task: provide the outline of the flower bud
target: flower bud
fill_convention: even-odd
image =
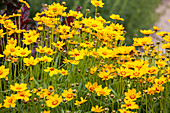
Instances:
[[[121,103],[123,101],[120,99],[118,99],[118,102]]]

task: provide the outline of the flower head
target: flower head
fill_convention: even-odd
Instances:
[[[100,108],[97,104],[94,108],[93,105],[91,111],[97,112],[98,113],[104,111],[104,108],[103,110],[101,105]]]
[[[102,1],[103,0],[91,0],[91,2],[96,8],[98,6],[102,8],[104,4]]]

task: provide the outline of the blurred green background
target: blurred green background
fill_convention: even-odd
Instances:
[[[126,37],[126,41],[127,45],[131,45],[133,42],[132,38],[134,38],[134,35],[137,34],[140,36],[138,37],[142,36],[139,32],[140,29],[147,29],[151,28],[158,18],[158,14],[155,13],[155,10],[160,3],[161,0],[102,0],[105,4],[103,8],[98,8],[98,12],[107,20],[112,20],[108,17],[112,14],[119,14],[123,19],[124,17],[125,21],[120,23],[124,25],[125,29],[127,32]],[[40,12],[40,10],[42,7],[41,3],[52,4],[53,2],[57,2],[61,3],[64,1],[66,2],[66,6],[69,8],[67,10],[73,9],[71,10],[76,10],[76,6],[82,6],[81,12],[84,14],[86,13],[86,9],[90,9],[91,10],[90,15],[94,16],[95,8],[91,3],[90,0],[27,0],[31,7],[31,19],[37,13],[35,12]]]

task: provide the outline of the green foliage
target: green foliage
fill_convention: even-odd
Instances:
[[[103,8],[98,8],[98,12],[107,20],[110,20],[109,17],[112,14],[119,14],[123,19],[124,17],[125,21],[121,23],[123,23],[127,32],[126,37],[126,41],[128,45],[131,45],[132,43],[132,39],[134,36],[134,34],[139,34],[139,30],[142,29],[147,29],[151,28],[156,21],[158,16],[155,12],[155,8],[157,7],[160,2],[160,0],[103,0],[103,1],[105,4]],[[43,3],[50,4],[54,2],[58,2],[60,3],[64,1],[66,2],[68,9],[76,10],[76,5],[82,6],[82,8],[81,12],[84,14],[86,13],[86,9],[90,9],[91,10],[91,14],[90,12],[89,16],[94,15],[95,9],[95,7],[89,2],[92,0],[28,0],[29,3],[31,7],[31,17],[34,17],[35,13],[41,9],[42,8],[41,4]]]

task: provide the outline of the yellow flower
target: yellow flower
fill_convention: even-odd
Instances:
[[[87,41],[84,43],[80,43],[81,48],[82,47],[86,47],[84,48],[89,47],[87,48],[93,47],[93,42],[89,42]]]
[[[166,70],[167,74],[170,74],[170,67],[168,67],[164,70]]]
[[[135,101],[137,98],[141,97],[140,94],[141,96],[141,92],[136,93],[136,90],[133,88],[132,90],[128,89],[128,92],[125,92],[125,99],[128,99],[130,101]]]
[[[4,21],[10,17],[6,16],[8,14],[5,13],[4,15],[0,15],[0,23],[3,24],[4,24]],[[1,32],[1,29],[0,31]],[[0,33],[0,34],[1,34],[2,33]],[[2,37],[1,36],[1,38],[2,38]]]
[[[54,12],[54,16],[65,16],[66,15],[64,11],[68,8],[66,6],[65,8],[62,4],[61,6],[59,3],[52,2],[54,3],[50,5],[48,5],[48,9],[50,12]],[[45,10],[45,14],[46,12],[48,10]]]
[[[6,45],[6,49],[2,52],[7,56],[11,55],[12,56],[16,56],[19,48],[21,48],[19,46],[15,47],[16,46]]]
[[[169,49],[170,47],[170,43],[166,43],[168,44],[162,44],[161,48],[162,47],[164,49]]]
[[[24,40],[22,40],[24,44],[29,45],[35,42],[36,42],[39,37],[39,33],[36,32],[36,30],[29,30],[29,32],[28,33],[24,33],[24,38],[23,36]]]
[[[150,75],[147,79],[148,82],[153,83],[155,79],[155,76],[151,77]],[[146,83],[146,77],[143,77],[145,81]]]
[[[44,30],[43,29],[43,28],[44,27],[40,26],[36,28],[40,31]]]
[[[101,16],[97,17],[95,17],[96,20],[102,23],[106,23],[104,24],[109,23],[111,22],[109,21],[107,21]]]
[[[71,10],[69,10],[69,12],[67,16],[67,17],[72,16],[76,18],[77,19],[81,18],[83,15],[79,10],[79,12]]]
[[[155,34],[157,34],[158,35],[162,37],[163,37],[168,34],[166,31],[161,31]]]
[[[5,56],[1,54],[0,53],[0,58]]]
[[[113,15],[110,15],[111,20],[112,19],[124,21],[124,19],[119,17],[121,16],[119,15],[111,14]]]
[[[95,90],[97,94],[97,96],[102,96],[100,95],[106,96],[110,94],[111,90],[112,89],[108,89],[108,87],[106,87],[103,89],[101,85],[97,87],[96,86]]]
[[[158,60],[160,61],[156,61],[156,63],[158,66],[158,68],[165,67],[166,63],[167,65],[166,61]]]
[[[0,104],[0,108],[4,107],[3,106],[1,102]]]
[[[7,44],[9,45],[16,46],[17,42],[17,40],[13,38],[9,39],[11,40],[7,40]]]
[[[97,1],[99,0],[91,0],[91,2],[96,8],[98,6],[102,8],[104,4],[102,1],[102,0]]]
[[[45,97],[47,97],[47,100],[50,96],[54,95],[54,91],[55,92],[54,90],[55,89],[50,86],[48,86],[52,88],[45,89],[43,90],[43,94],[41,94]]]
[[[161,76],[158,80],[156,77],[155,82],[156,85],[161,85],[167,82],[165,77],[163,76]]]
[[[54,67],[46,67],[48,68],[43,70],[46,72],[50,72],[49,75],[49,76],[53,76],[54,74],[58,74],[60,71],[57,69],[52,68]]]
[[[68,71],[62,68],[63,69],[59,72],[64,76],[65,75],[68,75]]]
[[[45,52],[45,53],[49,55],[52,55],[57,52],[53,51],[53,49],[49,48],[47,48]]]
[[[164,40],[169,43],[170,41],[170,36],[167,35],[163,37]]]
[[[117,110],[121,113],[137,113],[135,112],[127,111],[126,109],[119,109]]]
[[[158,72],[158,68],[153,66],[152,67],[148,67],[147,69],[147,73],[150,74],[157,74]]]
[[[157,31],[161,29],[162,28],[160,28],[157,26],[153,26],[153,30],[157,32]]]
[[[92,84],[89,82],[88,81],[86,85],[85,83],[85,87],[91,92],[93,92],[97,86],[97,82],[96,82],[93,84]]]
[[[45,47],[39,46],[40,47],[36,48],[36,51],[40,53],[45,53],[47,48],[45,45]]]
[[[10,84],[10,89],[14,91],[25,91],[27,88],[27,84],[21,83],[22,84],[15,83],[15,86],[11,85]]]
[[[147,89],[147,94],[152,95],[154,95],[155,91],[156,90],[152,87]]]
[[[89,56],[90,55],[96,58],[98,57],[98,54],[95,48],[93,50],[89,52]]]
[[[87,101],[86,98],[84,100],[83,97],[80,97],[81,101],[77,101],[76,99],[76,103],[73,104],[78,105],[79,105],[86,102]]]
[[[136,68],[135,69],[130,71],[130,78],[139,78],[144,74],[143,71],[144,70],[140,70]]]
[[[107,71],[105,72],[101,72],[97,75],[101,78],[102,78],[102,81],[105,80],[113,79],[113,75],[109,72],[111,71]]]
[[[46,55],[38,59],[41,61],[46,62],[44,63],[49,62],[50,62],[54,59],[50,57],[47,57]]]
[[[35,77],[30,77],[29,81],[30,80],[31,82],[34,78]]]
[[[154,33],[156,31],[148,30],[140,30],[141,33],[147,36],[149,36],[149,35]]]
[[[9,73],[9,68],[5,69],[5,66],[3,65],[1,66],[0,67],[0,79],[3,78],[5,78]]]
[[[97,104],[94,108],[93,105],[91,111],[97,112],[98,113],[104,111],[104,109],[102,109],[102,105],[100,108]]]
[[[48,101],[47,99],[46,104],[48,107],[54,108],[59,105],[62,101],[62,96],[58,97],[60,96],[57,94],[56,94],[53,96],[48,97]]]
[[[3,33],[3,29],[0,29],[0,38],[3,38],[6,33]]]
[[[27,46],[26,48],[22,49],[24,48],[20,48],[17,52],[17,56],[24,57],[28,56],[31,52],[31,50],[28,50]]]
[[[62,47],[66,44],[62,42],[64,41],[57,41],[57,43],[52,42],[54,43],[51,44],[58,48],[59,52],[61,48],[62,50]]]
[[[14,29],[18,28],[17,27],[12,20],[8,19],[9,20],[5,20],[4,23],[4,27],[8,29],[9,30]]]
[[[37,39],[33,37],[29,37],[31,38],[27,38],[24,40],[22,40],[23,43],[27,45],[29,45],[37,41]]]
[[[139,107],[136,103],[129,100],[124,99],[125,104],[122,104],[121,107],[122,108],[126,107],[124,108],[128,109],[139,109]]]
[[[112,56],[113,51],[111,50],[106,47],[102,48],[101,46],[98,50],[97,48],[97,53],[104,58],[108,58]]]
[[[120,69],[118,68],[116,69],[120,77],[121,76],[126,77],[130,75],[130,72],[131,70],[127,68],[120,67]]]
[[[120,55],[125,54],[123,55],[128,55],[134,52],[135,51],[135,47],[133,46],[123,46],[119,47],[114,48],[113,52],[114,50],[115,54]]]
[[[73,60],[69,60],[70,65],[71,64],[78,65],[79,63],[79,61]]]
[[[70,57],[74,57],[76,61],[77,60],[83,59],[84,56],[84,52],[76,49],[72,49],[72,50],[71,52],[70,50],[68,54],[72,56]]]
[[[94,74],[97,70],[97,67],[92,67],[90,70],[90,74]]]
[[[29,4],[27,2],[23,0],[19,0],[19,2],[23,3],[29,8],[30,8]]]
[[[73,96],[77,94],[74,94],[72,89],[70,88],[68,91],[66,90],[63,91],[62,96],[66,98],[65,99],[68,101],[70,101],[75,97]]]
[[[133,38],[134,42],[134,44],[132,45],[137,46],[142,46],[146,44],[152,44],[153,42],[152,41],[152,37],[148,36],[150,37],[137,38]]]
[[[155,92],[156,93],[161,93],[159,92],[164,91],[164,87],[162,85],[158,85],[154,84],[152,87],[152,88]]]
[[[24,58],[23,61],[24,62],[26,66],[31,66],[35,65],[40,61],[37,59],[33,59],[35,58],[31,56],[30,58]]]
[[[22,99],[26,101],[29,101],[29,97],[33,94],[30,93],[30,90],[26,90],[28,91],[23,91],[17,92],[16,97],[18,99]]]
[[[12,96],[6,96],[6,99],[4,101],[4,106],[5,108],[9,108],[11,106],[13,109],[16,105],[15,102],[17,99],[16,100],[16,95],[12,94],[10,95]]]
[[[18,17],[22,15],[21,14],[17,14],[13,13],[14,14],[7,16],[10,18],[14,17]]]
[[[50,113],[50,111],[43,111],[43,113]]]

